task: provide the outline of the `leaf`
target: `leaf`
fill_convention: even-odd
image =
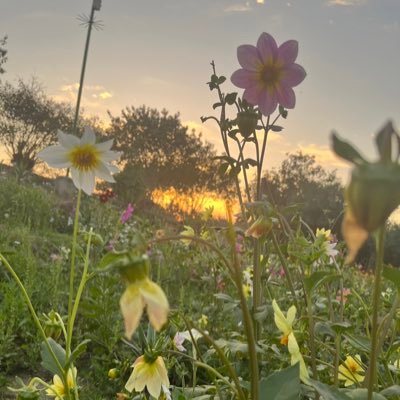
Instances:
[[[242,165],[247,169],[248,169],[250,165],[251,166],[253,167],[257,166],[257,161],[253,159],[249,158],[246,158],[248,159],[243,160]]]
[[[328,281],[340,278],[340,276],[336,274],[332,274],[328,272],[324,271],[317,271],[307,277],[305,277],[304,282],[305,288],[309,296],[318,286],[319,286],[324,283],[328,282]]]
[[[333,133],[331,137],[332,137],[332,143],[333,151],[340,157],[355,164],[359,164],[366,163],[366,161],[361,155],[351,144],[346,141],[342,140],[338,137],[336,133]]]
[[[288,115],[288,111],[286,110],[285,109],[283,106],[279,105],[279,112],[282,117],[282,118],[286,119]]]
[[[385,396],[387,397],[396,396],[400,396],[400,386],[398,385],[393,385],[381,391],[380,394]]]
[[[387,267],[385,266],[383,270],[383,277],[393,282],[395,285],[398,291],[400,292],[400,270],[398,269]]]
[[[236,92],[231,92],[233,93],[230,93],[225,96],[225,100],[227,104],[232,105],[234,104],[236,100],[237,94]]]
[[[64,372],[63,370],[60,370],[44,342],[41,342],[41,350],[40,352],[42,360],[41,364],[43,367],[54,375],[62,376]],[[66,355],[65,351],[62,346],[61,346],[51,338],[49,337],[47,341],[54,353],[57,359],[64,369],[66,362]]]
[[[322,396],[324,400],[350,400],[350,397],[338,390],[338,388],[327,385],[321,382],[315,380],[309,379],[309,384]]]
[[[220,85],[226,81],[226,77],[222,76],[220,76],[217,81],[217,84]]]
[[[78,345],[71,354],[65,366],[65,370],[69,368],[71,364],[73,364],[78,357],[86,351],[87,345],[91,340],[90,339],[86,339],[79,343]]]
[[[214,110],[215,109],[223,105],[221,104],[223,103],[218,102],[216,104],[215,102],[212,106]]]
[[[356,400],[367,400],[368,398],[368,390],[363,388],[364,389],[356,389],[347,391],[346,394],[347,395],[349,399]],[[386,397],[385,397],[380,394],[374,392],[372,396],[372,400],[386,400]]]
[[[277,400],[299,400],[300,396],[300,379],[299,363],[280,371],[275,372],[260,381],[260,399]]]
[[[375,139],[381,161],[386,162],[390,162],[392,157],[392,136],[396,136],[396,133],[391,122],[392,121],[388,121],[382,129],[378,133]]]
[[[280,132],[284,129],[283,128],[282,126],[272,125],[271,127],[270,125],[270,130],[274,132]]]
[[[371,345],[370,340],[365,337],[366,336],[356,335],[345,335],[345,337],[348,341],[349,343],[355,350],[367,353],[370,353],[371,349]]]

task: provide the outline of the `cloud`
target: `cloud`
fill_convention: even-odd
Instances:
[[[248,12],[252,10],[252,8],[249,1],[247,1],[243,4],[244,3],[239,3],[233,4],[225,8],[223,12],[227,13]],[[256,2],[258,3],[263,4],[258,1]]]
[[[171,83],[169,81],[159,78],[150,76],[146,76],[142,78],[141,83],[147,86],[154,86],[167,88],[171,87]]]
[[[107,91],[102,91],[104,92],[99,93],[98,97],[102,99],[103,100],[113,97],[112,93],[111,93]]]
[[[347,6],[345,7],[352,6],[359,6],[364,4],[365,2],[365,0],[329,0],[328,3],[328,5],[333,6]]]

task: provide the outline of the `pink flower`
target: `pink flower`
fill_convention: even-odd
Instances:
[[[134,209],[134,208],[130,202],[127,207],[122,214],[120,219],[122,224],[125,224],[132,216]]]
[[[185,343],[186,338],[183,334],[182,332],[177,332],[174,337],[173,342],[174,340],[174,344],[177,349],[182,352],[186,352],[186,348],[183,345],[184,341]]]
[[[278,104],[285,108],[291,109],[295,107],[295,94],[292,88],[300,84],[304,79],[306,75],[304,68],[294,62],[298,54],[298,42],[294,40],[290,40],[285,42],[278,47],[273,37],[266,33],[262,33],[257,42],[257,46],[249,45],[242,45],[238,47],[237,52],[238,61],[242,68],[234,72],[231,78],[232,83],[236,86],[245,90],[243,96],[246,101],[253,105],[258,105],[259,109],[263,115],[267,116],[273,113],[276,109]]]

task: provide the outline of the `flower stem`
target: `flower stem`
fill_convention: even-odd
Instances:
[[[379,328],[378,316],[379,312],[381,291],[384,250],[385,226],[382,226],[377,233],[376,242],[377,255],[375,271],[375,279],[373,297],[372,325],[371,352],[370,362],[368,372],[368,379],[367,383],[368,387],[368,400],[372,400],[373,396],[373,392],[376,380],[377,372],[377,364],[379,348],[378,349],[379,337],[378,338]]]
[[[254,239],[255,243],[254,242],[253,275],[253,312],[256,313],[258,309],[262,304],[262,295],[261,274],[260,261],[261,245],[259,239]],[[261,335],[261,324],[254,319],[255,336],[255,340],[258,341]]]
[[[54,361],[61,373],[64,369],[54,352],[49,343],[46,335],[38,317],[33,306],[29,296],[23,284],[14,270],[5,257],[0,253],[0,260],[9,272],[17,284],[21,291],[24,297],[32,317],[37,328],[44,341],[45,345],[47,349]]]
[[[73,233],[71,253],[70,279],[69,284],[68,316],[66,349],[66,354],[67,360],[71,353],[72,332],[73,324],[72,316],[73,308],[74,286],[75,271],[76,251],[77,240],[79,224],[79,209],[80,211],[81,196],[82,192],[79,188],[77,199],[75,212]]]

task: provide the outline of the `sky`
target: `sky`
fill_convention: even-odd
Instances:
[[[165,108],[172,114],[179,112],[183,123],[202,132],[204,137],[222,151],[219,134],[212,122],[201,123],[200,116],[215,115],[212,105],[217,100],[206,84],[211,74],[210,62],[214,60],[218,74],[229,77],[224,85],[227,92],[236,90],[228,79],[239,66],[236,55],[237,45],[255,44],[260,34],[265,31],[274,36],[278,44],[290,39],[299,40],[299,55],[296,61],[307,70],[307,78],[295,89],[297,101],[295,109],[290,111],[281,133],[272,135],[267,152],[266,168],[277,166],[287,153],[299,150],[317,156],[317,161],[327,168],[338,168],[342,177],[346,175],[346,164],[334,156],[330,149],[330,135],[333,130],[354,143],[371,159],[376,157],[372,136],[391,118],[400,129],[400,0],[103,0],[101,10],[95,15],[102,23],[102,30],[93,30],[82,104],[86,113],[98,115],[107,121],[107,109],[117,116],[124,107],[145,105],[159,109]],[[42,82],[48,94],[58,100],[75,102],[86,33],[78,17],[89,14],[92,0],[0,0],[0,36],[8,35],[8,59],[2,79],[13,82],[20,78],[29,80],[33,75]]]

